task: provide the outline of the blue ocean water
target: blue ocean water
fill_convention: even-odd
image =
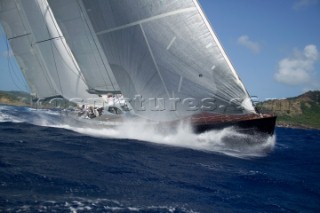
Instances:
[[[320,131],[283,128],[276,128],[276,137],[266,139],[258,138],[249,139],[231,129],[215,131],[200,135],[195,135],[189,132],[187,127],[182,126],[180,131],[172,135],[162,135],[145,126],[139,127],[129,123],[120,129],[97,128],[87,124],[83,125],[70,121],[58,111],[34,110],[23,107],[0,106],[0,212],[193,212],[320,212]]]

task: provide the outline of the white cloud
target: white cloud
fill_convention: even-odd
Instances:
[[[297,10],[304,9],[310,6],[316,5],[318,2],[318,0],[299,0],[295,2],[293,6],[293,9]]]
[[[298,50],[295,50],[293,56],[285,58],[280,61],[278,65],[278,70],[274,76],[277,81],[285,84],[292,85],[304,85],[308,83],[312,83],[314,79],[312,79],[314,68],[315,63],[319,60],[319,53],[315,45],[307,45],[302,52]]]
[[[257,42],[251,41],[249,37],[246,35],[242,35],[244,36],[240,36],[237,41],[238,44],[243,46],[247,48],[253,52],[255,53],[259,53],[261,49],[260,44]]]

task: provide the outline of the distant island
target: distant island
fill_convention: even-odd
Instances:
[[[29,94],[25,92],[11,91],[0,91],[0,104],[12,105],[19,106],[30,106],[32,100],[32,96]]]
[[[282,99],[277,99],[265,101],[257,104],[257,108],[263,112],[270,112],[275,114],[278,116],[277,121],[277,126],[292,127],[301,128],[316,129],[320,129],[320,91],[309,91],[299,96],[290,98]]]
[[[282,99],[276,99],[264,101],[257,104],[257,109],[262,112],[266,112],[275,114],[278,116],[277,121],[277,126],[290,127],[303,128],[316,129],[320,129],[320,91],[309,91],[299,96],[290,98]],[[59,99],[53,102],[49,100],[45,101],[41,101],[40,104],[35,104],[36,100],[29,94],[24,92],[8,91],[0,91],[0,104],[12,105],[19,106],[27,106],[37,108],[56,108],[58,107],[63,108],[74,107],[77,105],[64,99]]]
[[[26,106],[36,108],[48,108],[46,109],[55,108],[64,108],[75,107],[78,105],[74,103],[62,98],[51,99],[45,100],[38,100],[34,97],[29,94],[29,93],[17,91],[0,91],[0,104],[10,105],[19,106]]]

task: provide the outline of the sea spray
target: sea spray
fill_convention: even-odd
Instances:
[[[79,120],[58,111],[46,110],[31,110],[27,108],[18,108],[16,107],[0,106],[0,120],[8,122],[26,122],[35,125],[66,129],[95,137],[126,139],[131,139],[173,146],[189,148],[198,150],[222,153],[228,155],[241,158],[256,157],[261,157],[267,155],[273,148],[275,144],[275,136],[249,135],[238,132],[236,128],[231,127],[220,130],[213,130],[198,134],[193,133],[189,122],[181,122],[174,128],[165,126],[153,125],[148,122],[138,121],[127,121],[115,126],[107,122],[103,122],[95,120]]]
[[[185,123],[181,122],[175,131],[163,133],[156,128],[147,124],[141,125],[126,123],[117,129],[119,138],[127,138],[151,142],[173,146],[177,146],[206,151],[210,151],[222,153],[233,156],[245,158],[248,157],[255,157],[264,156],[269,153],[273,149],[275,142],[275,136],[270,137],[257,134],[258,135],[249,135],[237,132],[237,128],[231,127],[220,130],[213,130],[198,134],[193,133],[189,123]]]
[[[259,135],[249,135],[237,132],[236,128],[231,127],[220,130],[213,130],[198,134],[193,133],[189,123],[180,123],[177,128],[171,131],[159,131],[158,125],[150,125],[150,123],[139,121],[141,122],[132,122],[124,122],[116,127],[104,127],[102,122],[100,127],[92,127],[89,125],[82,126],[84,125],[80,122],[75,125],[67,125],[66,123],[57,125],[50,125],[53,127],[63,128],[67,129],[95,137],[126,139],[131,139],[173,146],[189,148],[198,150],[216,152],[240,158],[257,157],[261,157],[266,155],[273,149],[275,142],[275,136],[270,137]]]

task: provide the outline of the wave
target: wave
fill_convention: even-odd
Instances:
[[[124,122],[114,127],[110,127],[99,121],[83,119],[83,123],[72,116],[68,116],[60,111],[44,110],[35,110],[24,107],[18,107],[0,106],[0,122],[25,122],[35,125],[66,129],[95,137],[126,139],[131,139],[149,142],[171,146],[181,147],[204,151],[215,152],[224,154],[240,158],[261,157],[265,156],[273,150],[276,140],[276,136],[268,137],[257,135],[250,135],[239,133],[235,128],[231,127],[220,130],[213,130],[200,134],[196,134],[191,131],[191,126],[187,123],[181,123],[175,131],[169,132],[160,132],[158,126],[154,126],[143,122]]]
[[[30,201],[24,201],[22,205],[22,203],[9,203],[8,207],[2,209],[7,212],[74,212],[72,213],[80,212],[151,212],[161,212],[166,213],[175,212],[190,213],[194,213],[196,212],[185,207],[173,206],[132,206],[129,204],[125,204],[119,201],[100,198],[93,198],[71,197],[65,197],[62,199],[57,199]],[[1,206],[0,209],[1,212]]]

